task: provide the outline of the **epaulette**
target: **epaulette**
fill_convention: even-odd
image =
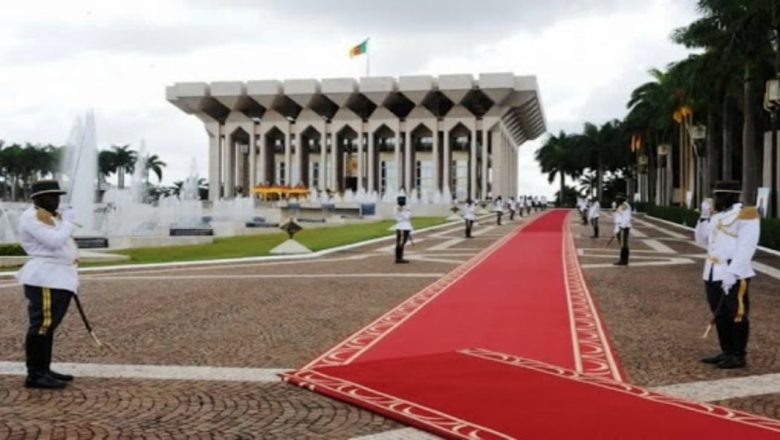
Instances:
[[[752,220],[760,218],[759,210],[754,205],[749,207],[743,207],[740,211],[738,218],[741,220]]]
[[[47,225],[51,226],[55,226],[55,223],[51,214],[45,210],[37,207],[36,212],[36,218],[41,222]]]

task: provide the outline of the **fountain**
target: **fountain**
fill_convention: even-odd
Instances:
[[[8,209],[4,206],[4,202],[0,199],[0,243],[18,243],[19,240],[17,231],[14,225],[18,225],[18,212]]]
[[[97,178],[97,148],[94,113],[90,110],[83,119],[77,119],[71,131],[65,150],[65,154],[60,165],[60,169],[64,180],[63,185],[67,192],[65,205],[75,210],[77,220],[80,226],[77,230],[74,237],[79,247],[107,247],[109,241],[95,227],[95,202]]]

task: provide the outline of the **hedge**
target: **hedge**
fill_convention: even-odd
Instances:
[[[27,256],[20,244],[0,244],[0,256]]]
[[[648,215],[691,227],[695,226],[699,216],[698,212],[685,208],[677,206],[664,206],[646,205],[644,210]],[[780,250],[780,219],[761,219],[761,233],[759,243],[762,246],[776,250]]]

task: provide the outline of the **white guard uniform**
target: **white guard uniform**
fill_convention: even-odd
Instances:
[[[614,226],[613,233],[616,234],[622,229],[631,228],[631,223],[632,211],[630,206],[626,201],[617,208],[614,214]]]
[[[476,207],[474,203],[466,204],[466,205],[464,209],[464,219],[467,220],[472,220],[472,221],[476,220]]]
[[[76,293],[78,289],[78,250],[72,235],[75,225],[67,221],[63,221],[40,208],[30,207],[20,216],[20,242],[27,254],[31,257],[17,274],[17,278],[21,284],[26,285],[65,290]]]
[[[494,203],[494,211],[497,212],[503,212],[504,210],[504,204],[503,200],[496,200]]]
[[[702,202],[700,208],[700,219],[707,220],[711,218],[712,212],[712,207],[713,201],[709,198],[705,198]]]
[[[596,218],[596,219],[600,217],[600,205],[598,201],[596,201],[589,207],[588,218],[590,220]]]
[[[756,208],[752,207],[742,208],[742,203],[736,203],[728,211],[715,213],[708,221],[700,221],[697,225],[695,232],[696,243],[707,246],[708,256],[704,266],[703,279],[707,281],[712,270],[712,281],[723,281],[728,272],[738,279],[745,279],[755,276],[751,261],[757,248],[760,234],[760,217]]]
[[[397,207],[395,217],[397,222],[395,226],[395,230],[403,230],[412,231],[413,229],[411,222],[411,212],[408,207],[404,206],[405,207]]]

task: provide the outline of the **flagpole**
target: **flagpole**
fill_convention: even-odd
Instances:
[[[370,37],[366,39],[366,66],[366,77],[370,77],[370,54],[371,52],[368,47],[368,42],[370,39]]]

